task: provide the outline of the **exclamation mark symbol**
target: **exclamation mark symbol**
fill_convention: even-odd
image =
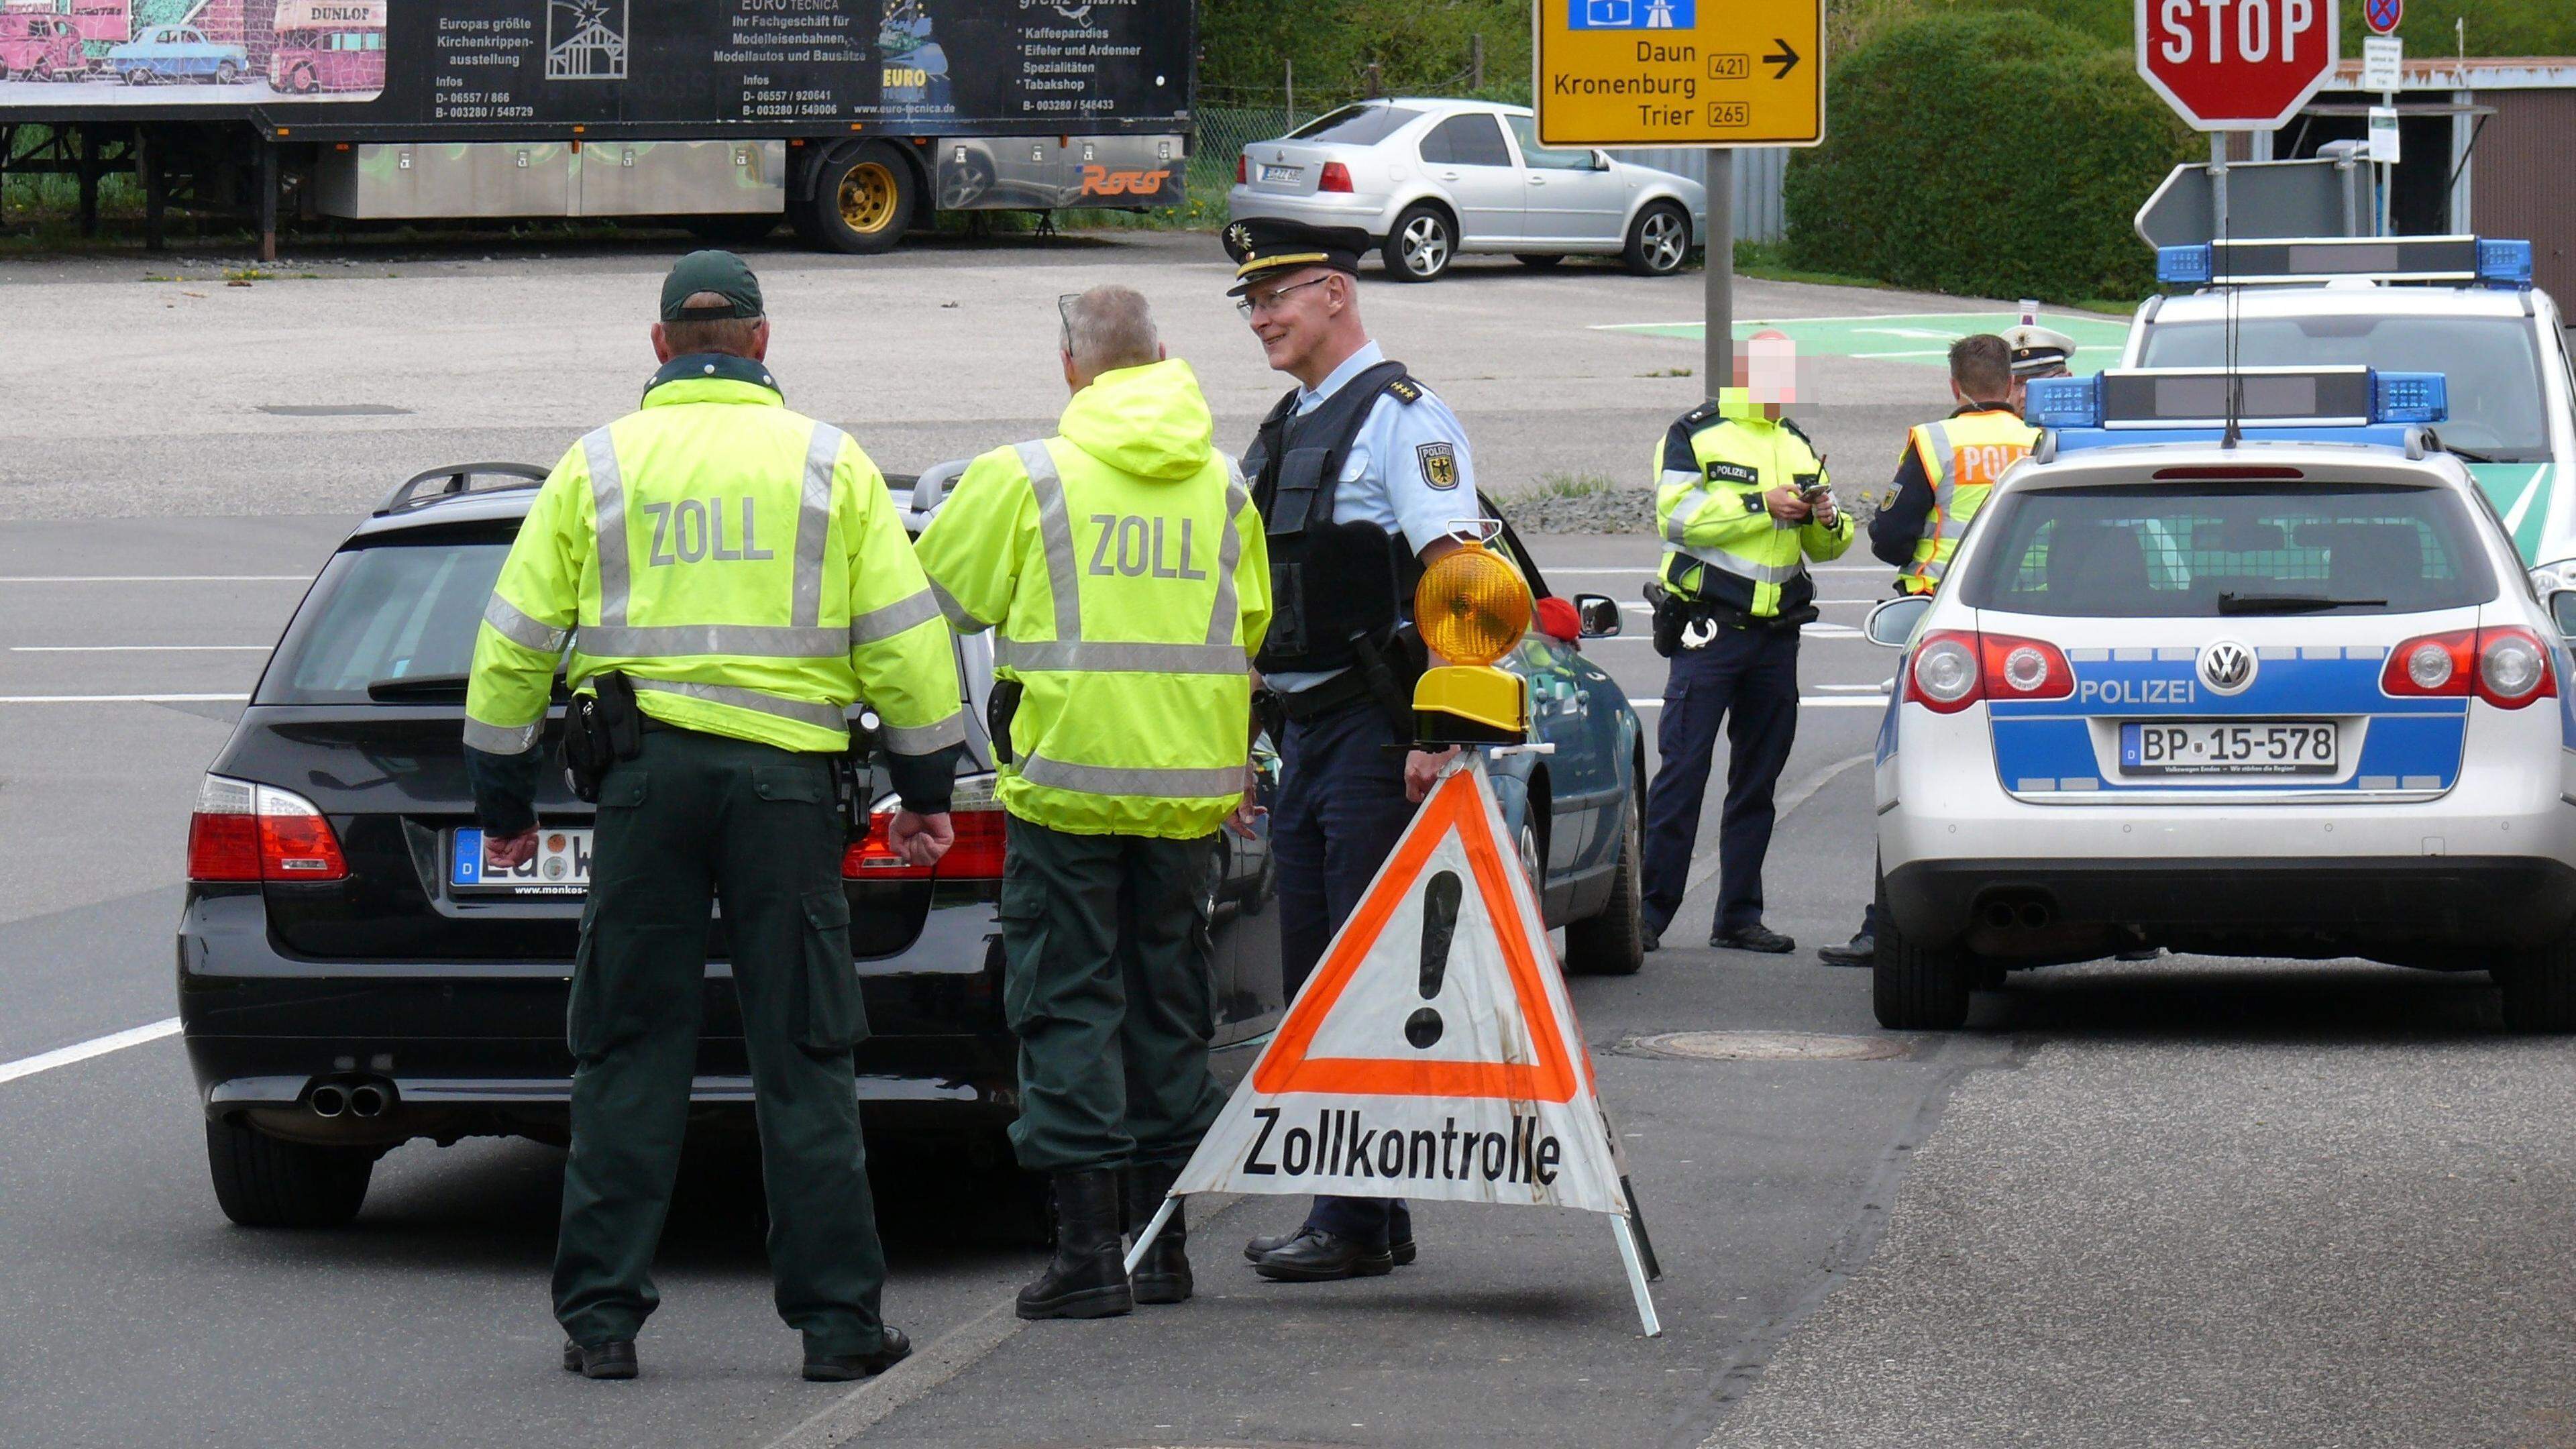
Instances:
[[[1445,974],[1463,894],[1463,882],[1454,871],[1442,871],[1431,878],[1425,889],[1418,994],[1427,1001],[1438,996]],[[1440,1039],[1445,1025],[1438,1011],[1426,1005],[1410,1014],[1404,1028],[1407,1041],[1417,1049],[1428,1049]]]

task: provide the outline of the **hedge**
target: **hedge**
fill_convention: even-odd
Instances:
[[[2132,215],[2174,163],[2194,155],[2193,136],[2134,75],[2128,56],[2027,11],[1942,14],[1894,24],[1835,66],[1829,80],[1827,145],[1794,155],[1785,183],[1788,264],[1799,269],[1867,276],[1925,290],[2066,302],[2139,296],[2153,286],[2153,257],[2132,231]]]

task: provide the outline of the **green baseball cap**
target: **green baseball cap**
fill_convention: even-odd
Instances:
[[[728,318],[755,319],[764,316],[763,296],[756,276],[742,259],[729,251],[709,249],[693,252],[678,260],[667,275],[661,292],[660,317],[663,322],[723,320]],[[702,293],[716,293],[728,299],[723,305],[685,306],[689,297]]]

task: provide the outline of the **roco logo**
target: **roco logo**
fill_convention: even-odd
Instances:
[[[2258,666],[2255,652],[2238,641],[2224,640],[2207,645],[2199,655],[2198,667],[2202,680],[2214,691],[2223,695],[2235,695],[2244,691],[2253,682]]]
[[[1086,195],[1148,195],[1159,191],[1171,173],[1168,169],[1140,170],[1134,169],[1114,170],[1098,165],[1086,165],[1083,169],[1081,192]]]

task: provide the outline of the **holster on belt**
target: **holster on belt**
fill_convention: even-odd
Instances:
[[[575,694],[570,701],[562,743],[563,762],[568,782],[578,799],[596,804],[605,775],[616,762],[633,760],[640,755],[644,721],[631,680],[621,672],[611,671],[594,677],[590,691]]]
[[[1646,597],[1653,609],[1653,641],[1656,652],[1667,659],[1691,646],[1685,639],[1690,624],[1703,621],[1718,628],[1767,632],[1785,630],[1793,632],[1820,617],[1820,610],[1812,603],[1772,616],[1757,616],[1740,607],[1718,600],[1684,599],[1651,582],[1646,587]]]
[[[996,678],[987,697],[986,723],[996,764],[1014,764],[1011,728],[1024,694],[1024,686],[1020,680]]]
[[[1354,670],[1365,683],[1368,695],[1386,716],[1398,740],[1410,744],[1416,733],[1411,693],[1428,666],[1427,650],[1415,629],[1402,624],[1371,634],[1356,635],[1351,639],[1355,660]]]

